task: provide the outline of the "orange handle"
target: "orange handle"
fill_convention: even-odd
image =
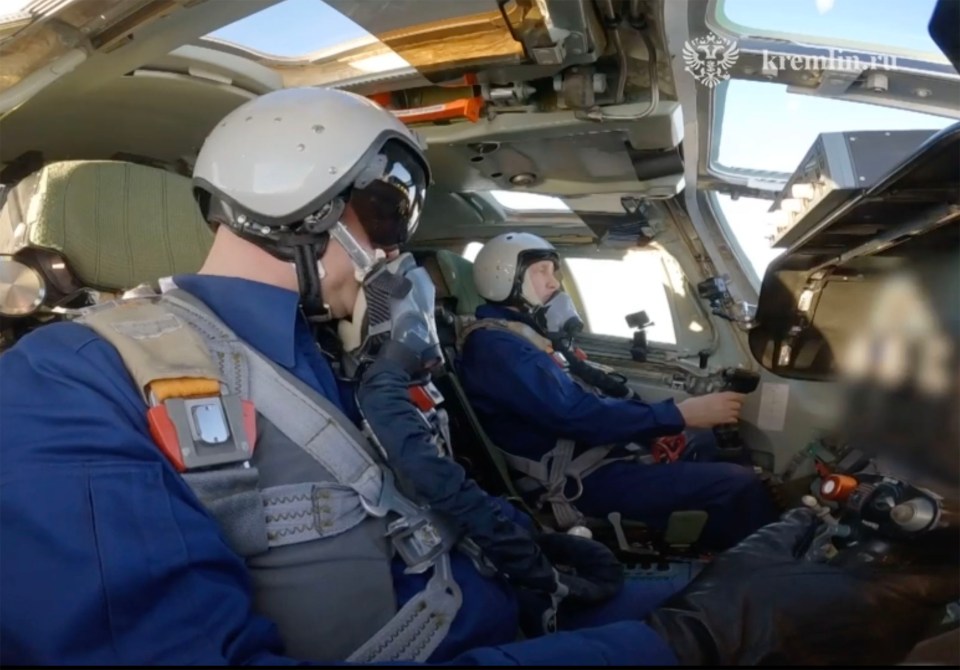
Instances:
[[[834,474],[829,476],[822,482],[820,490],[821,497],[826,500],[841,502],[847,499],[858,485],[858,481],[854,478],[850,476],[841,474]]]

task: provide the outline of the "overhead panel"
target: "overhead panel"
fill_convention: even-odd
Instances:
[[[349,0],[329,0],[327,3],[374,35],[380,42],[434,83],[457,77],[479,68],[497,64],[519,64],[524,58],[523,44],[515,40],[505,16],[511,16],[519,24],[535,9],[512,2],[505,12],[501,12],[495,0],[462,0],[458,2],[425,2],[421,0],[379,0],[360,2]]]

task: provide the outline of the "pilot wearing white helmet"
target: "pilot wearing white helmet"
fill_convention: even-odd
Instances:
[[[779,662],[896,662],[917,637],[916,627],[937,610],[872,580],[794,558],[792,549],[818,521],[801,510],[716,561],[663,607],[657,605],[671,593],[619,588],[623,576],[601,545],[566,534],[535,534],[442,455],[408,394],[409,385],[425,378],[439,355],[432,320],[430,285],[406,254],[395,253],[417,227],[430,172],[415,136],[390,114],[364,98],[337,90],[305,88],[276,91],[240,105],[212,130],[199,155],[194,177],[200,208],[217,232],[200,273],[166,278],[160,295],[135,297],[91,311],[78,321],[43,326],[0,356],[0,510],[0,661],[6,664],[173,665],[286,665],[299,662],[449,662],[453,664],[721,664]],[[542,594],[557,628],[573,630],[517,642],[519,593]],[[336,329],[320,349],[311,325]],[[581,569],[561,576],[544,554]],[[890,632],[887,621],[911,624]],[[824,610],[837,625],[823,625]]]
[[[560,281],[558,251],[546,240],[530,233],[514,232],[499,235],[487,242],[476,257],[473,272],[476,289],[488,303],[477,308],[477,320],[464,335],[460,368],[463,384],[474,408],[494,442],[507,453],[506,461],[518,471],[533,499],[553,510],[559,524],[566,526],[578,522],[582,515],[605,519],[611,511],[663,530],[671,513],[677,510],[706,510],[709,516],[700,541],[711,549],[726,549],[775,518],[775,509],[765,486],[750,468],[738,464],[709,462],[717,444],[708,428],[737,420],[743,396],[735,393],[717,393],[675,401],[645,402],[621,384],[570,356],[564,357],[564,339],[583,325]],[[684,434],[684,447],[675,462],[649,464],[630,445],[651,445],[656,439]]]

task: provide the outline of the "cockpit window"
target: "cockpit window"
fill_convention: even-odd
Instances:
[[[716,174],[728,177],[746,177],[748,185],[754,180],[772,187],[771,196],[796,168],[820,133],[862,130],[903,130],[920,129],[939,130],[953,123],[954,119],[875,105],[789,93],[786,85],[740,80],[732,80],[720,85],[717,92],[709,169]],[[714,211],[754,273],[757,286],[768,264],[783,251],[769,247],[782,212],[768,212],[772,201],[748,197],[732,198],[716,193]]]
[[[529,212],[534,211],[545,211],[568,212],[572,211],[563,200],[554,196],[532,193],[495,190],[488,192],[498,203],[509,210]]]
[[[717,0],[715,20],[726,29],[739,35],[788,39],[803,42],[871,52],[891,54],[934,62],[948,62],[929,36],[927,25],[937,0],[775,0]]]
[[[461,254],[463,257],[471,262],[475,261],[476,257],[484,245],[482,242],[472,241],[466,244]]]
[[[321,0],[285,0],[210,33],[205,38],[224,42],[268,56],[283,58],[301,59],[319,51],[349,43],[354,44],[361,42],[376,43],[377,39],[363,28]]]
[[[877,130],[941,129],[953,123],[954,119],[900,109],[850,101],[822,98],[788,92],[786,85],[742,80],[731,80],[718,86],[713,124],[714,130],[710,166],[716,172],[742,172],[765,173],[785,179],[797,166],[820,133]]]
[[[768,265],[784,251],[770,247],[774,238],[779,217],[777,212],[770,212],[771,201],[759,198],[741,197],[734,199],[725,194],[714,194],[714,212],[728,233],[732,244],[736,246],[737,255],[750,263],[743,269],[754,272],[753,285],[759,285]]]
[[[23,13],[27,6],[31,4],[34,0],[7,0],[0,9],[0,22],[3,22],[14,19],[19,15]]]
[[[733,250],[756,285],[770,262],[783,251],[768,246],[783,212],[770,212],[770,198],[779,191],[821,133],[861,131],[940,130],[958,121],[953,96],[933,89],[957,77],[929,35],[929,23],[937,0],[735,0],[715,0],[715,11],[708,18],[708,25],[744,50],[764,54],[760,63],[782,81],[759,80],[756,63],[743,70],[732,69],[728,80],[713,83],[707,166],[714,177],[729,183],[737,198],[708,190],[713,210]],[[887,88],[883,70],[896,71],[896,84]],[[871,86],[868,73],[881,73],[876,88]],[[840,84],[832,88],[827,72]]]

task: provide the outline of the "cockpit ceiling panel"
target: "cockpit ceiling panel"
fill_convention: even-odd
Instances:
[[[511,26],[522,26],[542,20],[534,2],[507,2],[501,12],[495,0],[464,0],[454,3],[425,2],[421,0],[381,0],[358,2],[351,0],[328,0],[327,4],[336,9],[374,35],[380,43],[396,54],[430,81],[441,83],[485,67],[521,64],[526,59],[523,45],[514,38]]]

